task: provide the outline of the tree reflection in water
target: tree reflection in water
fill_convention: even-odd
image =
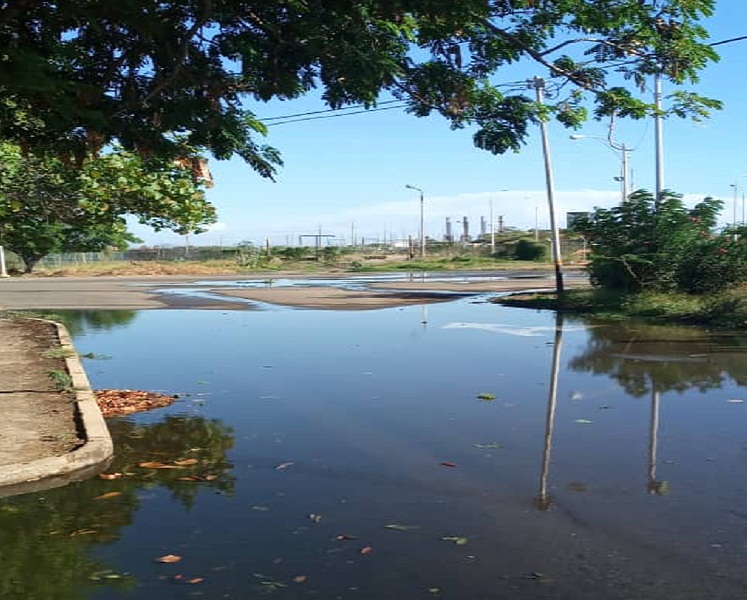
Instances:
[[[726,333],[719,334],[696,327],[661,326],[637,323],[606,323],[589,320],[589,343],[586,350],[569,361],[569,369],[576,371],[607,375],[618,382],[629,395],[642,398],[653,390],[661,393],[671,391],[683,392],[693,388],[703,391],[720,388],[729,378],[741,386],[747,384],[747,373],[744,368],[745,337]]]
[[[234,479],[226,453],[234,444],[233,431],[219,421],[192,416],[168,416],[156,423],[145,424],[126,419],[116,419],[108,422],[115,444],[115,458],[107,472],[115,479],[96,478],[40,493],[0,500],[0,597],[4,600],[70,600],[83,597],[88,589],[97,586],[131,587],[137,584],[134,578],[114,572],[104,563],[91,558],[91,548],[117,540],[121,529],[132,522],[140,504],[138,493],[145,488],[165,487],[188,511],[204,488],[229,494],[233,493]],[[142,463],[162,464],[173,468],[145,468]]]

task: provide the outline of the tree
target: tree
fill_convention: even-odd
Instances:
[[[573,229],[582,234],[589,243],[591,254],[588,269],[592,284],[606,289],[626,292],[655,291],[673,291],[700,294],[720,291],[747,281],[747,228],[730,228],[720,231],[716,229],[718,215],[723,206],[723,201],[707,197],[691,209],[685,208],[681,195],[666,190],[657,202],[649,191],[639,190],[632,194],[627,201],[612,209],[596,209],[588,218],[578,220]]]
[[[137,156],[126,152],[114,152],[85,162],[81,169],[69,169],[60,160],[48,156],[22,155],[20,148],[3,143],[0,147],[0,244],[11,250],[23,260],[26,272],[30,272],[40,259],[53,252],[96,251],[111,247],[121,248],[139,240],[128,233],[124,215],[136,214],[141,222],[157,229],[169,228],[181,233],[196,231],[215,220],[215,209],[206,201],[200,185],[194,182],[190,173],[175,165],[152,161],[147,163]]]
[[[262,176],[271,177],[281,161],[277,150],[256,142],[267,130],[251,109],[272,98],[292,99],[320,87],[324,101],[333,109],[352,104],[375,105],[384,91],[408,102],[408,111],[420,117],[437,111],[457,127],[475,126],[474,144],[494,153],[517,151],[526,141],[530,125],[552,115],[567,126],[575,127],[589,115],[583,99],[591,98],[595,118],[618,116],[642,118],[656,110],[633,93],[655,71],[676,84],[695,82],[699,71],[716,57],[698,20],[713,13],[714,0],[541,0],[293,0],[188,2],[184,0],[58,1],[15,0],[0,5],[0,136],[26,147],[54,151],[61,159],[79,164],[114,142],[144,157],[174,158],[190,152],[208,151],[221,160],[237,154]],[[517,87],[512,91],[499,90],[494,76],[504,68],[524,59],[548,75],[558,91],[553,105],[540,106]],[[672,114],[701,116],[719,104],[684,90],[673,95]]]

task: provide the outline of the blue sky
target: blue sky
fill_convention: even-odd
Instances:
[[[520,153],[497,156],[474,148],[470,130],[452,131],[441,117],[418,119],[397,109],[272,126],[266,142],[281,150],[285,162],[275,183],[262,179],[240,160],[210,162],[216,185],[207,194],[219,212],[219,221],[210,232],[190,237],[190,244],[232,244],[243,241],[262,243],[268,237],[275,246],[296,242],[300,234],[324,233],[337,236],[339,242],[349,243],[353,231],[357,239],[401,238],[419,233],[419,193],[404,186],[408,184],[424,189],[426,235],[442,238],[446,216],[456,221],[468,216],[471,234],[479,233],[480,216],[489,219],[492,200],[494,223],[502,215],[505,225],[525,229],[549,226],[541,145],[538,127]],[[724,108],[702,124],[673,118],[664,123],[664,186],[684,195],[689,203],[709,195],[725,199],[724,222],[734,219],[734,184],[738,185],[736,211],[738,220],[742,220],[743,190],[747,190],[747,40],[717,47],[722,59],[705,70],[694,91],[724,101]],[[613,178],[620,173],[620,156],[596,139],[569,140],[570,131],[552,123],[549,128],[559,226],[565,226],[565,212],[613,206],[620,200],[620,186]],[[634,187],[654,190],[654,122],[618,122],[614,138],[632,148],[630,163]],[[717,0],[715,16],[704,23],[714,41],[747,35],[747,3],[742,0]],[[309,97],[292,101],[249,105],[260,119],[325,109],[319,99]],[[179,235],[134,226],[132,230],[148,244],[177,245],[185,242]],[[607,123],[591,121],[575,133],[606,138]],[[506,82],[544,74],[528,64],[520,71],[512,70]],[[674,90],[665,83],[664,95]]]

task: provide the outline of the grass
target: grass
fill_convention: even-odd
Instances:
[[[706,296],[695,296],[686,294],[645,292],[636,294],[623,294],[591,289],[570,290],[564,294],[562,304],[558,304],[556,293],[522,293],[494,298],[492,302],[509,306],[538,309],[561,310],[566,313],[585,314],[611,319],[623,319],[634,318],[647,319],[663,323],[688,323],[738,329],[747,329],[747,287]]]
[[[57,390],[61,392],[72,390],[72,380],[70,376],[67,372],[55,369],[47,371],[47,375],[50,379]]]
[[[60,348],[52,348],[43,352],[42,355],[44,358],[61,359],[72,357],[76,354],[72,349],[59,347]]]

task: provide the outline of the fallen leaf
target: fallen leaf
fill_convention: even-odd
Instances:
[[[308,580],[308,576],[304,575],[300,575],[292,578],[292,582],[300,584],[305,582]]]
[[[115,491],[111,491],[113,492],[108,492],[92,498],[94,500],[101,500],[113,498],[121,495],[122,493],[123,492]]]
[[[200,577],[195,577],[187,580],[186,583],[191,584],[198,584],[203,582],[204,580],[204,578]]]
[[[478,399],[485,401],[492,401],[496,399],[496,395],[489,393],[479,393],[477,396]]]
[[[586,419],[576,419],[574,422],[578,424],[592,424],[593,422],[592,420]]]
[[[101,479],[108,480],[113,480],[121,478],[123,476],[122,473],[116,473],[102,473],[97,476]]]
[[[454,468],[457,467],[457,464],[449,461],[444,461],[440,463],[441,466]]]
[[[465,545],[469,542],[469,538],[460,536],[445,536],[445,537],[438,538],[444,541],[452,542],[456,545],[460,546]]]
[[[366,546],[362,548],[361,548],[359,552],[359,553],[363,555],[370,554],[373,550],[374,549],[370,546]]]
[[[188,466],[193,465],[199,463],[199,460],[193,458],[189,458],[191,459],[188,459],[173,461],[173,464],[179,466]]]
[[[97,533],[97,530],[89,529],[80,529],[70,533],[70,537],[72,537],[80,535],[88,535]]]
[[[340,534],[333,538],[337,541],[346,541],[353,540],[358,539],[356,538],[358,537],[345,534]]]
[[[398,531],[410,531],[415,530],[421,528],[418,526],[409,525],[395,524],[388,524],[384,526],[387,529]]]
[[[501,449],[505,447],[502,444],[494,442],[490,442],[492,443],[477,444],[473,444],[473,447],[479,449]]]
[[[156,558],[155,561],[161,563],[174,563],[179,562],[182,558],[181,556],[170,554]]]
[[[164,468],[166,465],[163,463],[155,461],[150,461],[146,462],[143,462],[138,464],[139,467],[144,468],[155,469]]]
[[[254,505],[250,507],[252,511],[262,512],[266,512],[270,510],[270,507],[262,505]]]
[[[280,471],[281,471],[285,470],[296,463],[293,462],[285,462],[280,464],[275,467],[275,470]]]

